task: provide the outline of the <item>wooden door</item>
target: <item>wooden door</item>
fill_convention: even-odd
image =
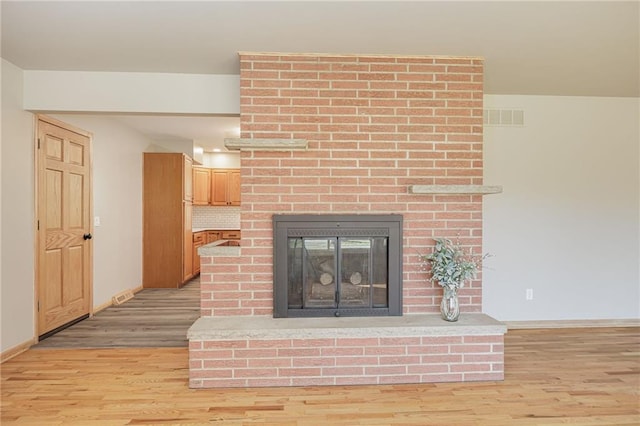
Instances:
[[[208,168],[197,167],[193,167],[193,205],[209,205],[210,193],[210,172]]]
[[[211,169],[211,205],[220,206],[224,206],[228,205],[228,175],[227,170],[221,170]]]
[[[37,275],[38,335],[40,336],[90,313],[92,269],[91,210],[91,137],[88,133],[42,115],[38,120],[37,180],[38,184],[37,197]]]
[[[240,170],[233,170],[229,172],[228,185],[228,197],[229,205],[240,206],[241,202],[241,187]]]
[[[189,280],[193,275],[193,244],[192,221],[192,203],[185,201],[183,204],[183,248],[182,252],[183,266],[183,283]]]
[[[199,232],[193,234],[193,268],[192,272],[194,276],[200,273],[200,256],[198,252],[199,248],[206,244],[206,240],[207,234],[206,232]]]
[[[206,244],[207,244],[211,243],[220,239],[220,233],[216,231],[207,231],[207,235]]]
[[[184,184],[185,155],[175,153],[143,153],[143,176],[143,288],[178,288],[183,281],[184,273],[183,269],[184,225]]]
[[[184,160],[183,163],[183,200],[187,201],[192,202],[193,198],[193,186],[192,165],[193,163],[190,157],[183,155]]]

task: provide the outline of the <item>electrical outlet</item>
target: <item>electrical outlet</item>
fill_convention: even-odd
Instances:
[[[533,289],[526,289],[526,300],[533,300]]]

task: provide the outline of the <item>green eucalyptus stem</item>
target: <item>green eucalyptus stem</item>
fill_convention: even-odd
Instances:
[[[446,289],[451,288],[459,289],[463,287],[466,281],[476,278],[478,270],[484,257],[468,256],[458,244],[454,244],[451,240],[444,238],[436,238],[433,252],[427,255],[421,256],[422,261],[428,265],[431,273],[430,281],[435,282]]]

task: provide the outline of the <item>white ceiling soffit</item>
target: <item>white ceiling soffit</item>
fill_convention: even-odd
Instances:
[[[31,70],[63,70],[239,74],[238,51],[352,53],[483,56],[485,60],[485,92],[492,94],[576,95],[601,96],[640,96],[640,34],[639,30],[640,2],[594,1],[553,2],[549,1],[417,1],[333,2],[161,1],[107,2],[1,1],[2,37],[2,57],[21,68]]]
[[[238,117],[189,116],[153,115],[139,114],[135,115],[109,115],[109,117],[143,134],[150,139],[158,141],[185,141],[192,142],[196,145],[202,147],[209,152],[214,149],[227,150],[224,146],[224,139],[239,137],[240,121]]]

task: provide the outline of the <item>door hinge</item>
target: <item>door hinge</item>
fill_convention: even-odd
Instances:
[[[37,222],[37,230],[40,230],[40,224],[38,219]]]
[[[40,145],[41,141],[39,137],[37,140],[38,144],[38,149],[40,149]]]
[[[37,305],[37,309],[39,313],[40,310],[40,303],[38,300]]]

